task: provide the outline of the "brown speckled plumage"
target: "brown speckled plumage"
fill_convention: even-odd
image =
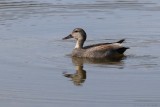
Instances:
[[[95,58],[108,58],[116,56],[122,56],[124,52],[125,52],[127,48],[128,50],[128,47],[124,47],[120,44],[125,40],[123,39],[117,42],[111,43],[105,43],[95,44],[83,47],[83,45],[85,41],[87,36],[85,32],[82,28],[78,28],[74,29],[70,35],[62,39],[64,39],[75,38],[77,42],[75,48],[74,50],[73,48],[72,55],[74,57],[78,57]]]

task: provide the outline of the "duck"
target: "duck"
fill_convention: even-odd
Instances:
[[[72,57],[87,58],[103,59],[106,58],[117,58],[122,57],[124,56],[124,52],[128,49],[129,49],[129,47],[125,47],[121,44],[126,40],[124,39],[122,39],[116,42],[110,43],[102,43],[94,44],[86,46],[83,46],[85,41],[86,41],[87,37],[87,35],[85,31],[81,28],[75,28],[69,35],[61,39],[65,40],[67,39],[74,38],[76,40],[76,44],[74,49],[73,50],[71,54]]]

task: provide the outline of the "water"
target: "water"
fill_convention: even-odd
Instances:
[[[91,107],[156,107],[160,107],[160,88],[159,84],[160,78],[160,74],[159,70],[160,66],[160,51],[159,47],[160,43],[160,15],[159,0],[97,0],[93,1],[89,0],[82,1],[66,0],[34,0],[30,1],[24,0],[0,0],[0,69],[0,105],[7,107],[45,107],[43,106],[51,107],[55,106],[60,107],[76,107],[84,106]],[[78,59],[71,59],[68,55],[74,47],[76,41],[72,40],[63,41],[61,39],[69,34],[76,27],[83,27],[86,31],[88,36],[85,45],[90,44],[104,42],[113,42],[126,37],[126,43],[123,44],[131,48],[125,52],[126,58],[120,61],[103,61],[93,61]]]

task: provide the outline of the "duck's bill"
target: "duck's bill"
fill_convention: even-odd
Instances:
[[[71,34],[69,35],[68,36],[63,38],[63,40],[73,38],[73,36]]]

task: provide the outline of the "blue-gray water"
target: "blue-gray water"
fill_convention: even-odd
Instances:
[[[0,0],[0,106],[5,107],[76,107],[141,107],[160,107],[160,51],[160,0],[84,0],[86,1],[71,0]],[[126,51],[126,58],[119,62],[104,62],[82,61],[78,59],[71,59],[68,55],[74,47],[76,41],[72,40],[62,41],[61,39],[69,34],[76,27],[81,27],[85,29],[88,36],[85,45],[90,44],[104,42],[113,42],[123,38],[126,38],[124,45],[130,47],[130,49]],[[68,78],[64,76],[66,74],[73,74],[73,78]],[[83,68],[78,66],[83,64]]]

